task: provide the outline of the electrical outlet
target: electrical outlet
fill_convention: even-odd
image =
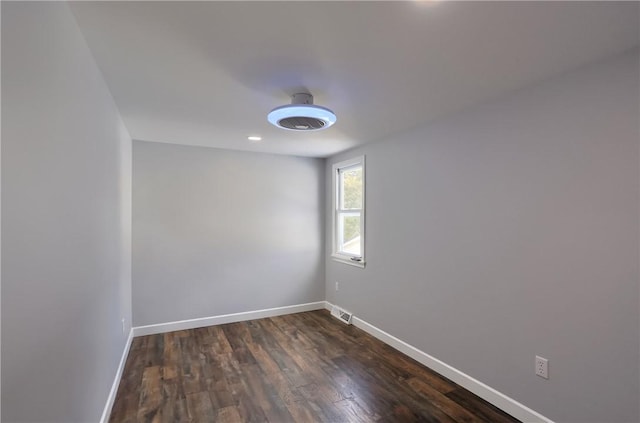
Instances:
[[[335,290],[338,291],[339,291],[339,282],[336,281],[335,284]]]
[[[126,330],[125,323],[125,318],[123,318],[121,319],[122,323],[122,332],[124,335]]]
[[[536,375],[541,377],[545,379],[548,379],[548,360],[542,357],[536,355],[535,360],[535,369]]]

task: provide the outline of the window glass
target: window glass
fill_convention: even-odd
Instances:
[[[360,231],[360,215],[347,215],[349,214],[341,214],[342,224],[342,239],[341,250],[344,252],[359,256],[361,255],[360,240],[361,236]]]
[[[341,172],[342,183],[343,187],[343,200],[342,209],[362,209],[362,195],[363,191],[362,186],[362,166],[356,168],[352,168]]]
[[[334,196],[333,237],[333,259],[358,266],[364,267],[364,251],[365,241],[364,237],[365,175],[364,157],[359,157],[333,165],[334,184],[333,182]]]

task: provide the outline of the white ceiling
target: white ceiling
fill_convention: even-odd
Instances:
[[[144,2],[71,2],[71,8],[102,71],[133,139],[307,156],[327,156],[363,143],[376,141],[567,70],[619,53],[639,44],[639,2],[337,2]],[[265,120],[270,109],[288,103],[290,94],[307,90],[315,96],[315,103],[333,109],[339,120],[328,130],[311,133],[298,133],[276,129]],[[262,135],[262,142],[248,142],[247,135]]]

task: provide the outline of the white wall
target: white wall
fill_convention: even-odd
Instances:
[[[135,326],[161,323],[312,302],[324,300],[323,214],[324,172],[322,160],[134,141],[133,212],[133,305]]]
[[[86,422],[99,421],[128,335],[131,319],[130,231],[131,227],[131,141],[100,73],[67,5],[60,2],[40,3],[2,2],[2,11],[2,381],[2,422]],[[121,317],[126,319],[126,335],[121,328]]]
[[[328,182],[332,163],[365,153],[367,164],[367,264],[365,270],[331,261],[327,244],[327,299],[348,309],[357,316],[449,364],[558,422],[638,422],[639,387],[639,179],[639,60],[637,51],[551,80],[429,126],[422,127],[382,142],[332,157],[326,164]],[[549,359],[549,381],[534,376],[534,357],[537,353]],[[330,234],[330,216],[327,212],[327,240]],[[335,282],[340,281],[340,291],[334,292]]]

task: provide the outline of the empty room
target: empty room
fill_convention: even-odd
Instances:
[[[245,422],[640,423],[640,1],[411,1],[1,1],[1,18],[1,272],[0,418],[3,423]]]

